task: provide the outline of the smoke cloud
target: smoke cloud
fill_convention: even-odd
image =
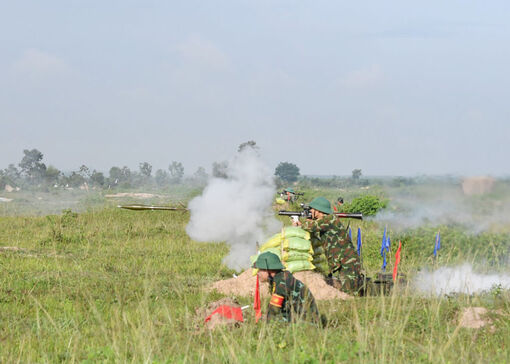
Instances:
[[[489,230],[496,225],[510,224],[510,194],[507,189],[497,198],[479,196],[473,197],[464,195],[460,186],[449,186],[445,184],[441,186],[417,186],[408,191],[399,189],[388,191],[390,202],[390,208],[383,210],[375,217],[376,221],[389,225],[398,230],[403,230],[429,224],[433,225],[450,224],[462,224],[470,233],[478,233]]]
[[[274,184],[272,171],[265,165],[256,151],[251,148],[246,148],[238,154],[228,163],[227,174],[228,178],[211,178],[202,195],[195,198],[188,204],[190,211],[190,221],[186,228],[188,235],[193,239],[198,241],[213,242],[226,241],[230,246],[230,252],[223,262],[228,266],[237,270],[249,267],[249,257],[256,253],[256,242],[262,242],[263,238],[281,229],[281,224],[274,216],[271,210],[271,205],[276,189]]]
[[[510,289],[510,274],[481,274],[474,272],[472,266],[468,263],[457,267],[443,267],[431,272],[423,271],[418,274],[413,281],[413,285],[420,291],[424,293],[439,295],[457,293],[473,294],[489,290],[493,287],[499,285],[505,289]]]

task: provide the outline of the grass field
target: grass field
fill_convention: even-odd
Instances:
[[[211,282],[231,276],[233,272],[220,263],[229,250],[225,244],[192,242],[184,231],[189,215],[180,213],[127,211],[114,208],[100,197],[92,197],[94,203],[84,212],[76,213],[69,210],[59,215],[35,216],[10,216],[14,207],[4,208],[0,222],[0,246],[18,248],[0,251],[0,363],[77,362],[132,362],[136,363],[211,362],[251,363],[272,362],[328,363],[345,362],[373,363],[392,362],[456,363],[463,362],[506,363],[510,361],[510,296],[507,291],[495,288],[483,294],[468,296],[427,297],[416,293],[412,287],[405,287],[388,297],[357,298],[350,301],[319,302],[319,309],[329,317],[329,327],[321,329],[305,324],[279,326],[253,322],[252,312],[247,313],[246,324],[236,329],[196,330],[200,323],[195,316],[195,309],[224,296],[214,292],[209,293],[204,290]],[[393,242],[402,239],[404,246],[401,270],[411,275],[420,268],[468,261],[486,270],[506,270],[510,241],[507,229],[473,234],[456,225],[430,225],[392,233]],[[380,267],[379,249],[383,226],[374,221],[366,221],[352,225],[363,227],[365,248],[364,261],[369,274],[375,273]],[[492,324],[478,330],[461,328],[457,320],[464,307],[482,306],[488,309]],[[435,233],[440,226],[445,244],[437,263],[430,257]],[[251,304],[249,297],[237,297],[242,304]]]

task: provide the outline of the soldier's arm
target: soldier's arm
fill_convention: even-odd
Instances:
[[[311,237],[316,238],[316,239],[320,240],[321,229],[317,222],[313,220],[307,220],[302,224],[302,228],[310,233]]]
[[[286,295],[284,282],[276,285],[275,289],[269,303],[267,318],[267,321],[272,321],[270,320],[281,315],[283,307],[285,303],[285,297]]]

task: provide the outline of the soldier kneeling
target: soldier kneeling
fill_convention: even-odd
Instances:
[[[275,318],[277,318],[285,322],[293,322],[299,319],[304,319],[320,325],[325,324],[325,318],[320,316],[315,300],[312,294],[305,284],[294,277],[291,272],[284,270],[285,268],[276,254],[269,252],[261,253],[252,267],[258,269],[258,277],[261,282],[269,282],[270,289],[272,293],[271,299],[268,307],[267,320],[270,321]]]

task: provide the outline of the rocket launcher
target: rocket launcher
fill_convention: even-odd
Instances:
[[[116,207],[120,208],[137,211],[148,210],[169,211],[184,211],[182,212],[189,210],[185,207],[180,207],[164,206],[160,206],[137,204],[133,204],[131,205],[119,205]]]
[[[310,207],[304,204],[300,204],[303,209],[302,211],[292,211],[280,210],[277,215],[288,216],[293,217],[291,216],[303,217],[309,219],[311,218],[311,214]],[[332,215],[334,215],[340,218],[349,218],[363,220],[363,217],[362,213],[335,213]]]

